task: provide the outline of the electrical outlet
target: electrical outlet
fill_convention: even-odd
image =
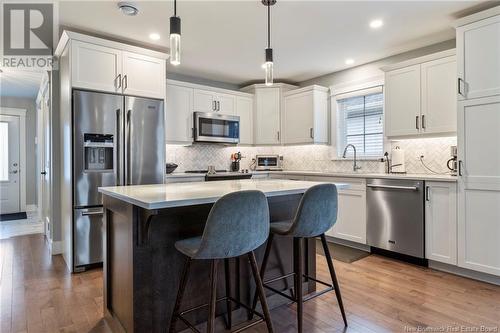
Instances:
[[[425,149],[418,149],[416,152],[416,156],[415,156],[418,161],[423,155],[425,158],[426,154],[426,153]]]

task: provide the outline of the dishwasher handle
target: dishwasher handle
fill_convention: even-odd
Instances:
[[[372,188],[391,189],[399,190],[403,190],[418,191],[418,187],[414,186],[400,186],[386,185],[382,185],[368,184],[365,186]]]

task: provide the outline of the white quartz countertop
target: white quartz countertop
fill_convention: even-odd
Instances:
[[[307,189],[319,183],[320,182],[283,180],[275,179],[248,179],[244,180],[232,180],[205,182],[175,183],[166,184],[148,185],[119,186],[111,187],[100,187],[99,192],[103,194],[146,209],[157,209],[213,203],[223,195],[234,192],[248,190],[260,190],[268,197],[284,195],[304,193]],[[349,188],[349,184],[338,183],[336,188],[343,189]]]
[[[250,173],[254,175],[265,174],[292,175],[319,176],[355,178],[367,178],[402,179],[437,181],[456,182],[458,176],[435,174],[397,174],[375,173],[349,172],[335,172],[313,171],[299,171],[289,170],[287,171],[254,171]],[[204,178],[206,174],[180,173],[166,174],[166,178],[180,178],[193,177]],[[221,173],[222,176],[225,173]]]

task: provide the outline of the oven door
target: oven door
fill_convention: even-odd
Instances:
[[[235,144],[239,143],[239,116],[232,116],[213,113],[209,113],[195,112],[194,115],[195,141],[200,142],[230,143]]]

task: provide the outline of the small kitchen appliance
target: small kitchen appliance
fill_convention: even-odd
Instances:
[[[276,155],[256,155],[256,166],[255,170],[262,171],[282,171],[282,156]]]
[[[457,146],[451,146],[450,149],[450,153],[451,157],[447,162],[447,166],[449,170],[450,170],[452,175],[457,175],[458,162],[457,161]]]

